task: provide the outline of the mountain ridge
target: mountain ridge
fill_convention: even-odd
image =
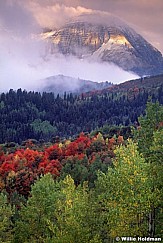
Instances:
[[[99,90],[97,90],[93,92],[88,92],[83,95],[86,97],[92,96],[92,94],[96,94],[101,95],[108,93],[114,93],[133,92],[139,92],[153,90],[153,92],[156,88],[156,90],[162,86],[163,86],[163,74],[158,74],[160,75],[152,76],[147,76],[136,79],[130,80],[128,80],[119,84],[114,84],[111,86],[110,87]]]
[[[41,80],[43,84],[43,88],[42,86],[38,91],[43,92],[53,92],[53,93],[62,95],[66,92],[67,93],[79,94],[87,92],[94,90],[99,90],[112,86],[111,82],[106,81],[104,82],[94,82],[94,81],[77,78],[66,76],[59,74],[61,75],[57,75],[49,77],[45,79]]]

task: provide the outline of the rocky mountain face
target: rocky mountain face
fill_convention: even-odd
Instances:
[[[74,78],[62,75],[55,75],[57,76],[52,76],[47,78],[44,80],[43,81],[43,87],[38,91],[43,92],[54,92],[52,93],[63,95],[66,91],[67,95],[69,93],[79,94],[84,93],[90,91],[97,90],[101,90],[112,86],[112,85],[109,81],[97,83],[99,82],[93,82],[93,81]]]
[[[48,40],[48,44],[49,52],[52,53],[59,52],[65,55],[73,55],[78,57],[82,59],[87,58],[100,61],[109,62],[113,63],[120,67],[124,70],[133,72],[141,76],[144,75],[155,75],[163,72],[163,59],[162,54],[142,37],[138,34],[130,27],[128,25],[112,15],[95,13],[93,14],[88,14],[82,15],[65,24],[61,29],[49,31],[42,34],[42,38]]]

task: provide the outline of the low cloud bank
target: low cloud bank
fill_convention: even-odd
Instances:
[[[0,92],[6,91],[10,89],[16,89],[20,88],[28,90],[38,90],[46,84],[42,81],[48,77],[61,74],[66,76],[99,82],[106,81],[117,83],[123,82],[123,81],[137,78],[138,76],[134,74],[127,72],[112,64],[78,59],[72,56],[68,56],[66,57],[60,54],[45,56],[45,47],[43,42],[37,41],[26,41],[26,44],[18,41],[13,41],[10,43],[5,43],[8,45],[4,47],[4,43],[2,48],[0,48],[1,57],[0,58]],[[2,47],[2,43],[0,43],[1,47]]]

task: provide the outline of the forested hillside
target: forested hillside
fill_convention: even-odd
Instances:
[[[51,139],[56,136],[63,137],[75,136],[81,132],[90,132],[95,129],[98,129],[106,124],[110,126],[116,125],[121,126],[128,126],[138,124],[138,117],[142,114],[144,114],[145,107],[148,100],[156,101],[157,99],[163,105],[163,83],[162,76],[160,76],[159,81],[155,78],[146,79],[133,82],[127,82],[122,85],[118,85],[111,89],[98,92],[94,92],[77,96],[65,93],[64,97],[56,96],[52,93],[43,93],[22,91],[20,88],[18,91],[11,90],[7,93],[1,93],[0,98],[0,143],[10,142],[12,141],[20,143],[24,140],[29,139],[33,139],[49,141]]]
[[[118,92],[124,92],[128,91],[132,92],[136,91],[138,92],[142,92],[146,90],[150,91],[151,93],[155,91],[155,89],[157,89],[161,86],[163,85],[163,74],[159,75],[153,76],[148,76],[142,77],[138,79],[131,80],[121,83],[117,85],[112,85],[111,87],[105,88],[102,90],[98,90],[97,93],[99,94],[103,94],[109,92],[115,93]],[[91,92],[87,92],[88,96],[89,95],[93,94]]]
[[[104,137],[100,132],[93,136],[82,133],[73,141],[67,140],[61,141],[51,144],[44,144],[40,145],[34,144],[29,140],[22,146],[8,148],[4,145],[1,146],[0,155],[0,242],[23,243],[39,242],[94,243],[115,242],[115,240],[122,241],[121,237],[130,236],[134,238],[129,242],[135,242],[140,236],[139,241],[144,241],[145,237],[154,242],[161,241],[163,219],[162,215],[163,177],[162,163],[163,143],[163,107],[158,103],[147,103],[147,108],[144,117],[139,117],[139,126],[133,130],[133,138],[125,140],[123,136],[114,134],[112,138]]]

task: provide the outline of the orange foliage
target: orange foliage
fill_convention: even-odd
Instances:
[[[109,149],[113,149],[115,144],[116,144],[115,137],[114,139],[113,137],[109,139],[108,147]]]
[[[124,140],[123,136],[121,136],[119,135],[117,139],[117,143],[120,144],[121,144],[125,141]]]

